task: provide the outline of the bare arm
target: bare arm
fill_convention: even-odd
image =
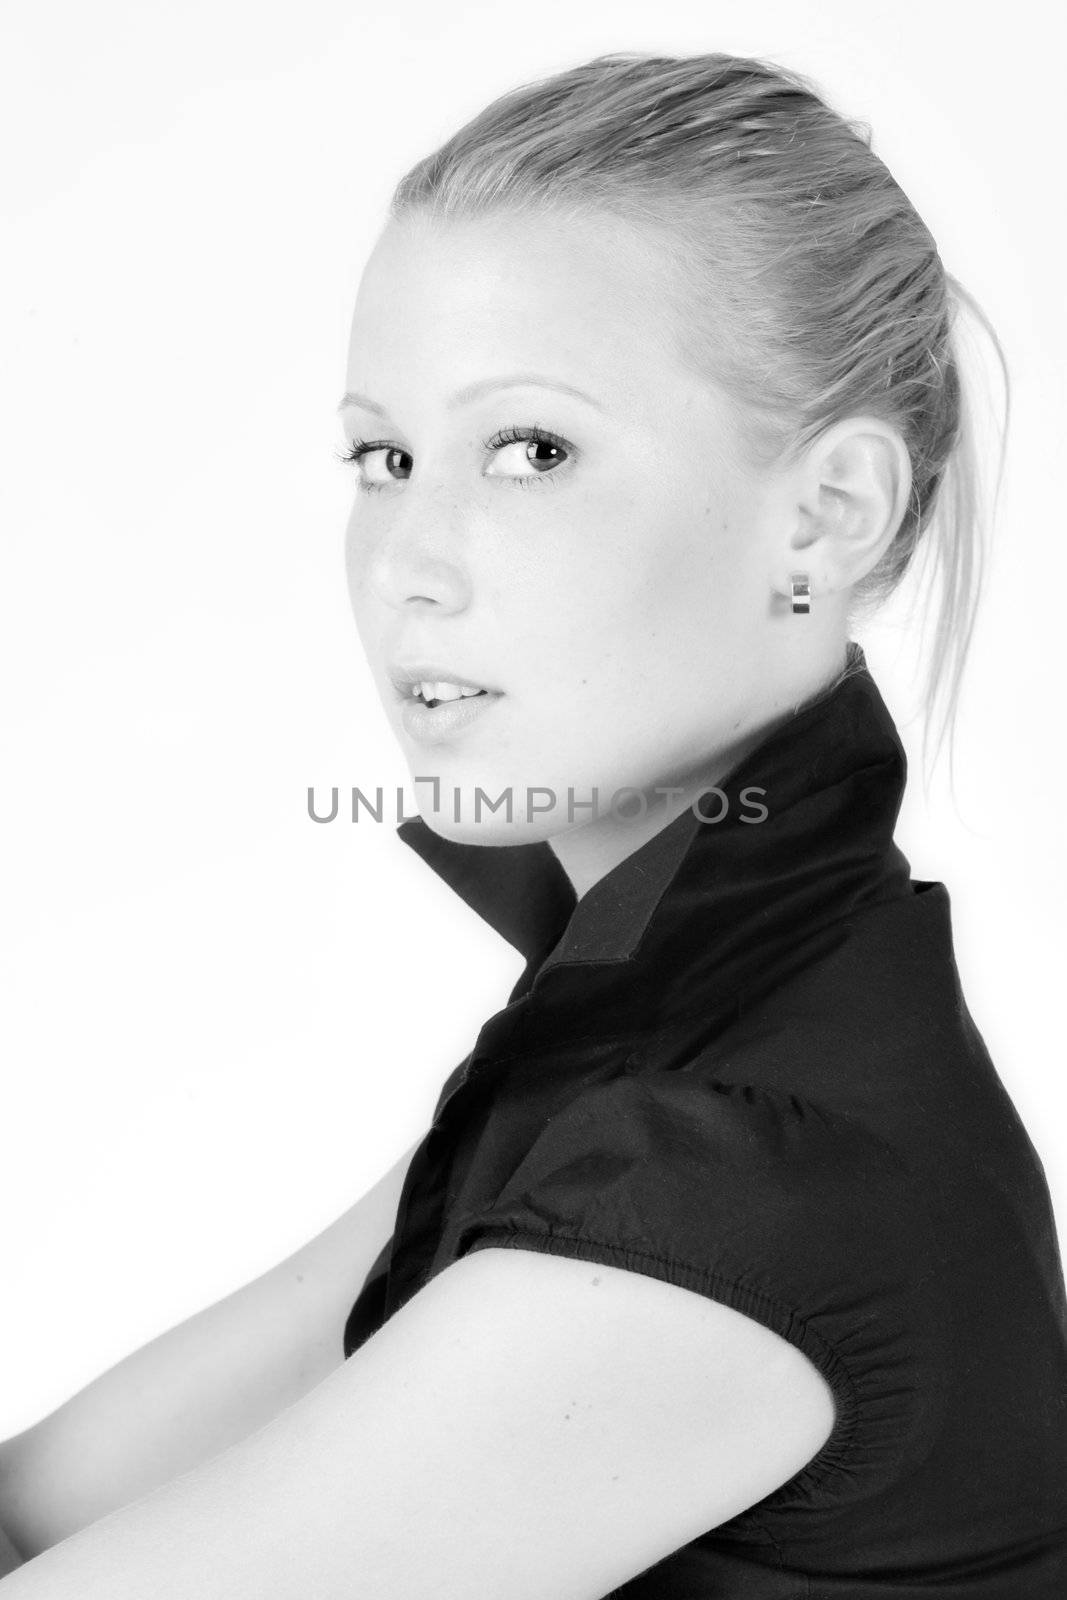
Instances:
[[[0,1526],[24,1561],[233,1445],[309,1392],[343,1361],[343,1320],[368,1271],[392,1232],[401,1190],[416,1144],[337,1221],[271,1270],[132,1353],[31,1428],[0,1444]]]
[[[443,1269],[315,1389],[252,1436],[138,1502],[95,1524],[0,1581],[1,1600],[319,1600],[544,1600],[594,1600],[769,1493],[795,1474],[827,1439],[835,1415],[829,1386],[803,1354],[765,1326],[696,1293],[634,1272],[518,1249],[483,1248]]]

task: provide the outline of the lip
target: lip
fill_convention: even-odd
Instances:
[[[432,708],[409,696],[405,697],[401,710],[401,721],[408,736],[417,742],[429,745],[440,744],[453,738],[490,713],[493,705],[504,698],[502,692],[488,691],[480,695],[440,703]]]
[[[502,693],[497,687],[487,683],[478,677],[465,674],[453,666],[422,660],[409,662],[391,661],[387,663],[388,676],[398,697],[402,700],[409,700],[412,686],[421,681],[453,683],[460,687],[479,688],[486,689],[491,696]]]

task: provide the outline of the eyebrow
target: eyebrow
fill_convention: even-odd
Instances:
[[[523,373],[496,378],[478,380],[457,391],[448,403],[449,409],[454,409],[472,402],[496,389],[522,386],[535,386],[553,389],[582,400],[601,410],[605,409],[602,403],[593,396],[570,384],[541,375],[530,373]],[[348,405],[357,405],[371,413],[383,418],[387,416],[386,409],[368,397],[354,391],[347,391],[336,410],[343,411]]]

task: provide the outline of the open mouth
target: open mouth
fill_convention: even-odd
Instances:
[[[453,696],[423,698],[421,689],[416,687],[413,698],[419,703],[424,705],[431,710],[441,705],[454,704],[463,699],[471,699],[485,696],[488,692],[484,689]]]
[[[452,705],[467,700],[486,696],[490,691],[473,683],[441,679],[424,678],[411,683],[408,687],[408,697],[416,703],[429,709],[434,709],[442,705]]]

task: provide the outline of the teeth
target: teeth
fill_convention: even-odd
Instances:
[[[452,701],[462,697],[471,697],[481,693],[479,689],[471,687],[462,687],[457,684],[445,681],[424,681],[412,687],[413,695],[422,697],[423,701],[436,700]]]

